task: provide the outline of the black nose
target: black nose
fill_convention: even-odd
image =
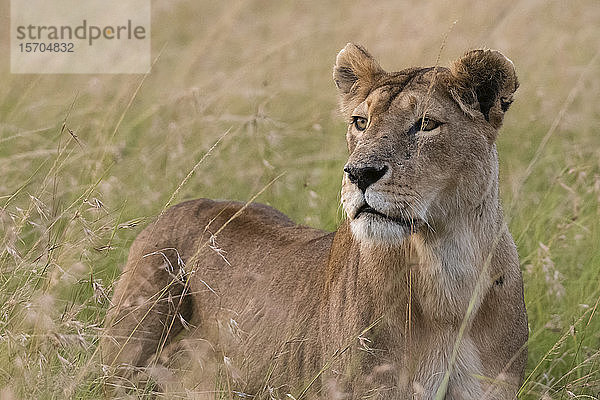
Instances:
[[[387,166],[377,167],[368,166],[364,167],[357,167],[350,165],[345,165],[344,170],[348,175],[349,180],[356,185],[363,192],[372,184],[378,181],[386,172],[388,168]]]

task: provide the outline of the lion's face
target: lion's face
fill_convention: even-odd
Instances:
[[[341,94],[341,108],[348,120],[347,141],[350,155],[345,167],[342,189],[342,203],[356,239],[394,244],[400,242],[410,234],[424,230],[435,231],[452,222],[453,218],[468,218],[469,213],[475,214],[480,203],[495,187],[492,183],[497,181],[497,160],[494,140],[517,84],[512,63],[499,53],[478,51],[469,53],[455,64],[452,69],[440,68],[410,69],[394,73],[386,73],[361,47],[349,45],[339,54],[334,72],[334,78]],[[477,78],[487,81],[492,87],[478,87]]]

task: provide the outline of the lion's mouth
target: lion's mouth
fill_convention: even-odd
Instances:
[[[411,218],[403,218],[393,217],[380,212],[373,208],[367,204],[362,205],[353,218],[356,219],[363,214],[367,214],[374,215],[379,217],[393,222],[407,227],[415,227],[419,225],[418,220]]]

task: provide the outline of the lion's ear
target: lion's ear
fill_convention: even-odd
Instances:
[[[344,115],[351,113],[355,107],[364,100],[377,81],[385,72],[379,65],[377,61],[362,47],[353,43],[349,43],[337,54],[336,63],[333,69],[333,78],[340,95],[340,106],[341,110]]]
[[[472,115],[477,111],[481,112],[487,121],[496,128],[500,127],[505,113],[513,101],[513,95],[519,85],[514,66],[512,62],[500,52],[492,50],[473,50],[468,52],[461,58],[454,63],[451,69],[451,80],[450,84],[452,95],[459,103],[462,109]]]

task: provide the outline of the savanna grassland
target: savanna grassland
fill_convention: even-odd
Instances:
[[[262,191],[257,200],[282,210],[297,222],[333,231],[340,222],[339,188],[346,155],[345,124],[336,111],[336,94],[330,73],[336,54],[349,40],[365,45],[388,70],[416,65],[446,64],[471,48],[497,48],[513,60],[522,84],[498,140],[501,169],[501,192],[505,213],[520,254],[530,326],[529,361],[521,399],[600,399],[600,108],[597,101],[600,90],[600,4],[595,0],[565,1],[467,1],[298,2],[253,0],[216,2],[164,0],[152,2],[153,71],[147,75],[18,75],[9,73],[8,4],[2,2],[2,53],[0,95],[0,399],[102,398],[103,371],[97,347],[112,290],[134,236],[168,205],[199,196],[247,201]]]

